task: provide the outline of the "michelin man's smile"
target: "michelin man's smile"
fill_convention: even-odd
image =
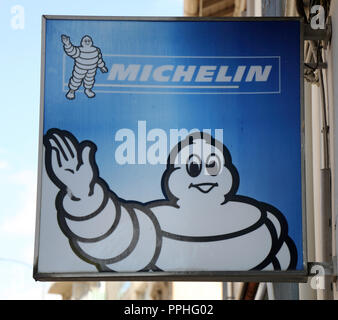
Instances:
[[[214,187],[218,187],[218,183],[209,183],[193,184],[192,183],[189,185],[189,189],[193,187],[194,188],[198,189],[200,192],[205,193],[209,193]]]

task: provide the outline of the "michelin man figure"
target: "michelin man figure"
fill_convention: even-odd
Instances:
[[[99,175],[99,170],[95,160],[96,145],[89,141],[79,142],[70,132],[51,128],[44,137],[46,170],[49,177],[60,190],[55,201],[59,226],[69,241],[74,253],[85,261],[96,266],[99,271],[137,272],[158,271],[178,272],[183,271],[219,271],[282,270],[295,269],[297,262],[297,250],[293,241],[288,235],[288,224],[282,213],[270,205],[245,196],[237,195],[239,184],[239,175],[232,162],[230,153],[225,146],[206,133],[197,132],[190,135],[175,146],[168,157],[167,168],[163,174],[161,185],[164,198],[145,203],[120,199]]]
[[[103,61],[101,52],[99,48],[93,46],[93,42],[91,37],[87,35],[84,36],[81,41],[81,45],[77,47],[72,44],[69,37],[66,35],[62,35],[61,38],[64,48],[65,53],[69,56],[74,59],[74,65],[71,77],[68,84],[69,90],[66,95],[66,98],[71,100],[75,98],[75,93],[83,83],[85,89],[84,91],[87,97],[91,98],[95,97],[95,93],[92,91],[95,81],[95,76],[98,68],[104,73],[109,72],[105,65],[105,62]]]

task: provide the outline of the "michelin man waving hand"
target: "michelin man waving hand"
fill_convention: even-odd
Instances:
[[[56,206],[59,226],[68,239],[73,250],[83,260],[96,266],[99,271],[120,271],[124,272],[147,271],[235,271],[258,270],[280,270],[295,269],[297,261],[297,251],[294,243],[288,235],[287,222],[282,213],[272,206],[247,197],[236,195],[239,184],[239,175],[232,162],[230,153],[225,146],[206,133],[197,132],[190,135],[175,146],[168,157],[167,167],[162,176],[163,199],[144,203],[120,199],[99,175],[99,170],[95,160],[96,145],[89,141],[79,142],[70,132],[51,128],[44,137],[46,170],[51,180],[60,190],[56,198]]]
[[[68,84],[69,90],[66,95],[67,99],[71,100],[75,98],[75,93],[83,83],[85,89],[84,91],[87,97],[91,98],[95,97],[95,93],[92,91],[95,81],[95,76],[98,68],[104,73],[109,72],[108,71],[102,58],[102,55],[100,49],[94,46],[92,38],[86,34],[81,40],[81,45],[77,47],[72,44],[69,37],[66,35],[62,35],[61,38],[64,48],[65,53],[69,56],[74,59],[74,65],[71,77]]]

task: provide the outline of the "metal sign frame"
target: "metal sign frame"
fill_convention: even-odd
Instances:
[[[304,92],[304,26],[303,19],[297,17],[277,18],[273,17],[255,18],[246,17],[242,18],[189,18],[185,17],[181,18],[165,17],[117,17],[95,16],[74,16],[42,15],[41,72],[40,105],[39,142],[38,165],[38,181],[35,244],[33,276],[35,280],[42,281],[154,281],[235,281],[248,282],[252,281],[257,282],[307,282],[308,274],[306,218],[305,165],[305,127]],[[303,270],[279,271],[213,271],[183,272],[101,272],[53,273],[43,273],[39,272],[38,263],[39,252],[42,187],[43,146],[45,78],[46,31],[46,20],[95,20],[128,21],[192,21],[196,22],[201,21],[270,21],[300,21],[300,76],[301,140],[302,209],[302,228]]]

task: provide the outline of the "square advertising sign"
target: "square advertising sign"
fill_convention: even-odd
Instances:
[[[38,197],[34,276],[38,280],[144,279],[246,281],[302,281],[306,274],[304,223],[303,123],[303,39],[302,22],[298,19],[212,19],[73,17],[43,16],[41,111]]]

